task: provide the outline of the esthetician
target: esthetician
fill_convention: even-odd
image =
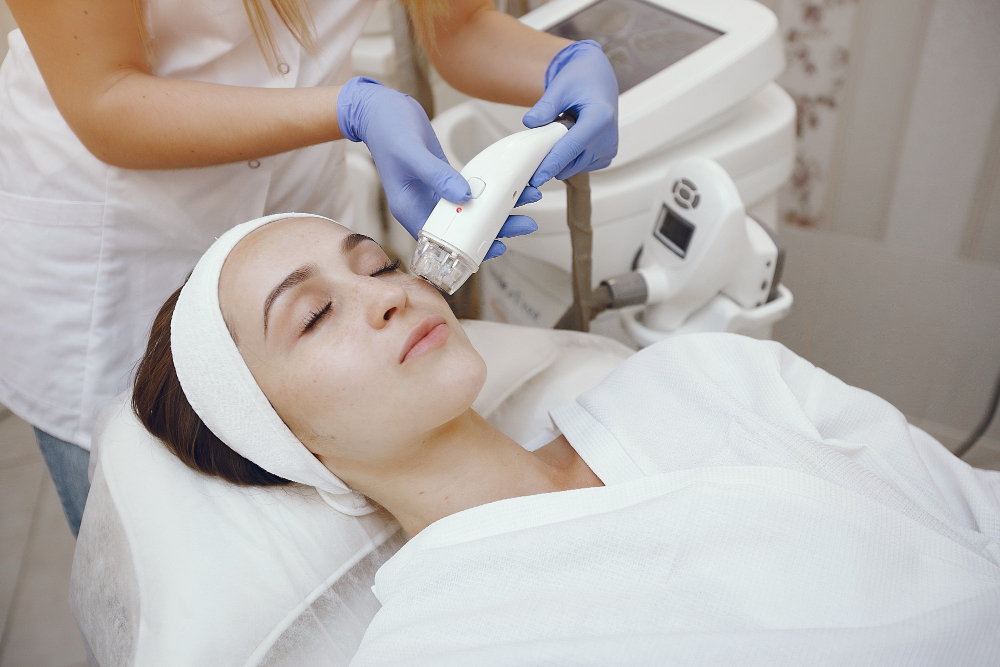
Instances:
[[[10,50],[0,70],[0,401],[32,425],[75,535],[89,488],[86,471],[92,427],[102,405],[127,387],[157,309],[179,285],[211,242],[236,223],[274,212],[304,211],[350,222],[342,138],[366,143],[378,167],[393,215],[415,236],[439,197],[460,203],[470,196],[467,182],[447,163],[424,112],[415,101],[372,80],[350,77],[350,50],[372,10],[372,0],[58,0],[6,0],[20,28],[9,36]],[[409,0],[409,7],[433,66],[456,89],[484,99],[532,107],[523,120],[533,128],[570,109],[579,120],[541,164],[521,202],[537,200],[542,182],[606,166],[617,151],[617,85],[609,62],[596,42],[572,42],[532,30],[494,8],[490,0]],[[528,233],[536,227],[527,217],[512,216],[500,236]]]

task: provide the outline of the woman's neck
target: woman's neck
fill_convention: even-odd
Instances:
[[[408,535],[413,536],[438,519],[460,511],[502,499],[602,485],[597,477],[562,436],[535,452],[528,452],[470,409],[454,420],[422,436],[411,450],[419,453],[407,461],[398,463],[390,470],[355,471],[348,475],[350,485],[381,505],[397,519]]]

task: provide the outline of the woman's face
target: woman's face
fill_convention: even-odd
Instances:
[[[416,453],[422,435],[449,422],[469,408],[485,382],[486,367],[441,295],[423,280],[398,272],[378,244],[331,221],[315,218],[293,218],[270,223],[246,236],[231,252],[221,272],[219,291],[222,312],[246,363],[268,400],[295,435],[337,473],[340,466],[391,466]]]

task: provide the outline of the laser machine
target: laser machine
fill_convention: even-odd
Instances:
[[[621,92],[619,117],[620,143],[618,155],[609,167],[591,175],[593,241],[593,286],[638,267],[639,252],[655,223],[650,212],[672,165],[685,158],[697,155],[714,160],[727,172],[748,212],[767,227],[777,225],[777,192],[794,167],[794,102],[772,81],[784,68],[784,56],[776,18],[769,9],[751,0],[555,0],[520,18],[529,26],[571,39],[593,39],[602,45],[615,70]],[[516,210],[534,217],[540,230],[526,237],[505,240],[509,250],[503,257],[485,262],[480,271],[484,319],[551,328],[571,303],[570,250],[564,185],[552,181],[542,188],[543,200]],[[439,114],[432,122],[449,162],[460,171],[486,147],[523,129],[524,108],[470,100]],[[625,340],[617,315],[607,314],[595,321],[595,330]],[[414,245],[392,238],[400,256],[410,258]]]
[[[671,165],[648,218],[655,221],[630,272],[602,280],[598,288],[587,294],[585,311],[578,304],[566,311],[555,328],[575,328],[603,310],[629,308],[620,319],[631,341],[644,347],[681,330],[754,332],[784,316],[792,304],[792,294],[780,284],[785,252],[776,235],[747,214],[735,184],[726,171],[711,159],[691,156]],[[469,181],[472,198],[462,204],[440,200],[419,233],[410,271],[451,295],[482,267],[483,259],[534,170],[554,144],[566,133],[573,120],[564,118],[549,125],[516,133],[491,145],[470,161],[461,172]]]

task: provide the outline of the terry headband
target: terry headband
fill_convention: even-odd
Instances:
[[[273,221],[301,217],[330,218],[300,213],[284,213],[262,217],[236,226],[218,238],[199,260],[179,295],[171,321],[171,349],[176,372],[185,396],[195,412],[216,436],[237,453],[271,473],[285,479],[314,487],[328,504],[344,514],[359,516],[375,511],[362,495],[352,490],[330,471],[297,439],[275,411],[253,377],[230,334],[220,309],[218,288],[222,267],[231,250],[249,233]]]

